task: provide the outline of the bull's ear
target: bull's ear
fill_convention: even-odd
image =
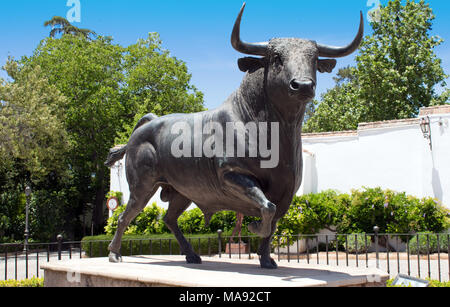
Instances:
[[[264,59],[262,58],[246,57],[238,59],[238,63],[239,69],[243,72],[253,72],[263,67],[264,67]]]
[[[319,59],[318,62],[318,71],[321,73],[328,72],[326,73],[331,73],[336,66],[337,65],[337,61],[334,59]]]

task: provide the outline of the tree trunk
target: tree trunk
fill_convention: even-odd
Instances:
[[[103,233],[104,223],[105,223],[104,218],[104,208],[105,198],[104,177],[104,173],[101,169],[97,174],[97,186],[96,193],[94,201],[93,219],[94,225],[94,231],[96,234]]]

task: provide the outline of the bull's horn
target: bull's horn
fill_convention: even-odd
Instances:
[[[245,54],[265,56],[267,50],[268,44],[267,42],[261,43],[248,43],[241,41],[240,36],[240,28],[241,20],[246,4],[244,3],[235,23],[234,28],[232,33],[231,42],[232,45],[237,51]]]
[[[317,44],[319,51],[319,56],[323,57],[334,58],[344,57],[349,55],[358,49],[362,41],[364,33],[364,22],[363,13],[361,12],[360,26],[358,33],[356,37],[352,43],[345,47],[339,47],[329,46]]]

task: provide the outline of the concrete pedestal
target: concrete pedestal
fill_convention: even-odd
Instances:
[[[45,287],[156,287],[160,286],[167,287],[311,287],[353,287],[384,286],[389,274],[376,269],[337,267],[310,265],[282,261],[278,263],[279,267],[277,270],[266,270],[260,268],[258,259],[203,258],[203,264],[186,264],[184,256],[139,256],[135,257],[124,257],[123,262],[118,264],[109,263],[107,258],[82,259],[63,262],[44,263],[41,267],[45,272]]]
[[[231,254],[236,255],[234,254],[248,255],[249,253],[249,245],[245,243],[241,242],[243,243],[227,243],[226,247],[225,254]]]

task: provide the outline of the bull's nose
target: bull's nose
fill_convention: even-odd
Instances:
[[[303,80],[293,79],[290,83],[290,87],[292,91],[306,94],[310,94],[314,93],[315,89],[315,82],[311,80]]]

